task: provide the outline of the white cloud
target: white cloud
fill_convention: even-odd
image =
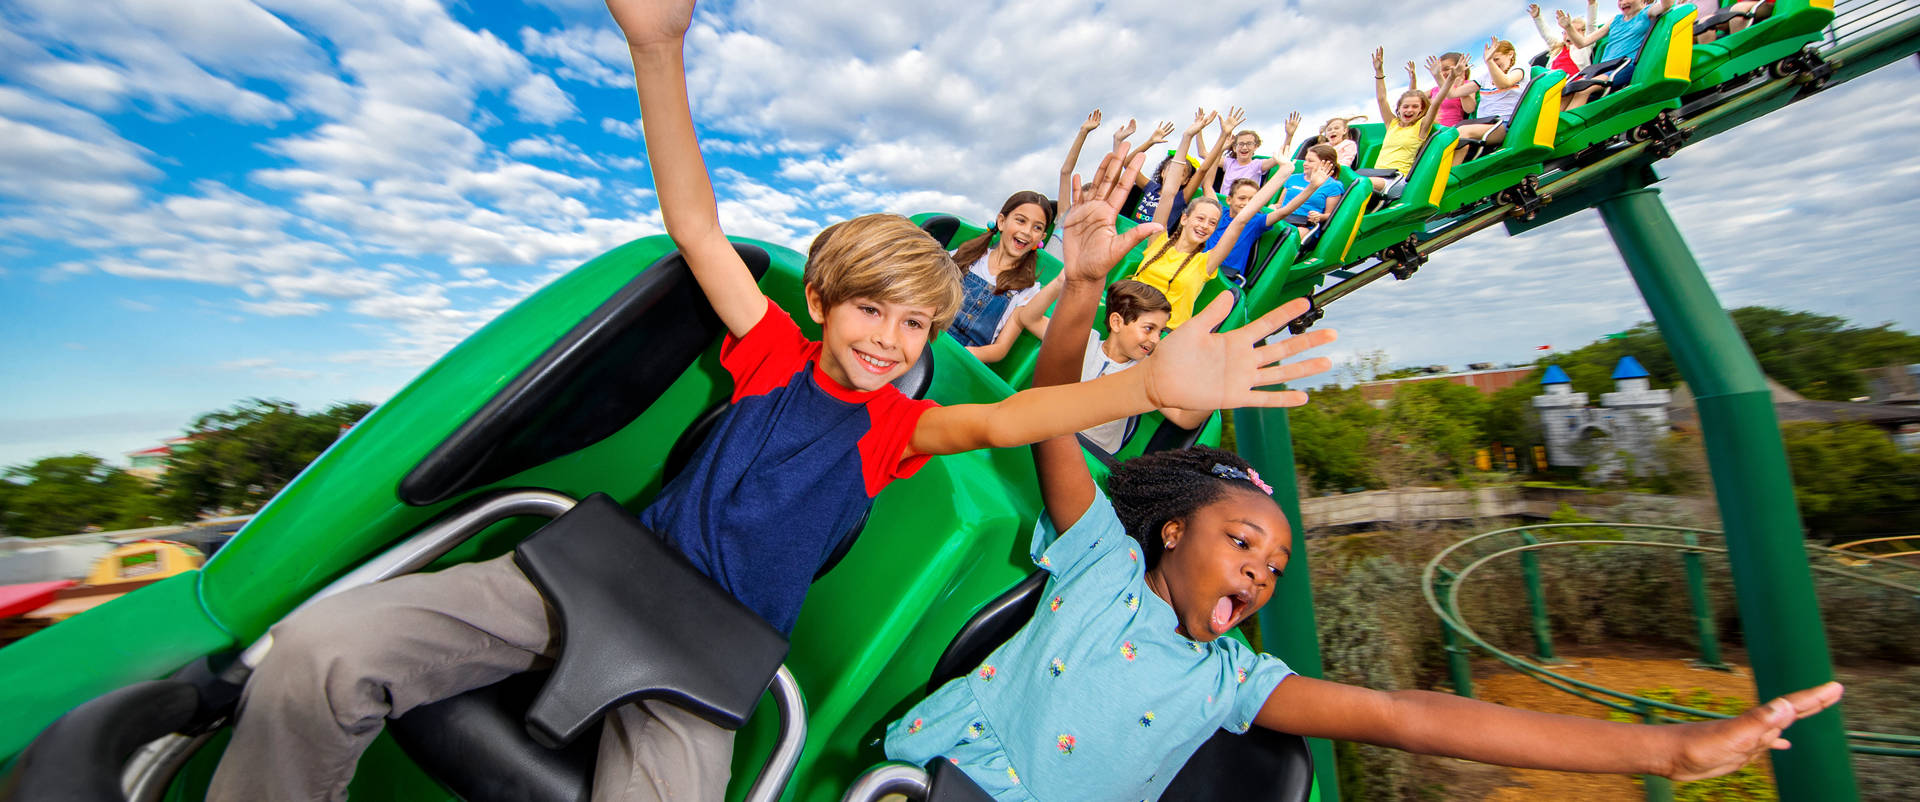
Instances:
[[[555,73],[564,79],[583,82],[606,88],[625,89],[633,87],[633,77],[625,39],[611,27],[574,27],[561,30],[543,32],[528,28],[521,29],[522,48],[529,54],[558,60],[562,65]]]
[[[509,99],[522,120],[549,125],[578,116],[578,111],[569,95],[556,84],[550,77],[543,74],[533,74],[511,91]]]
[[[579,164],[596,170],[601,169],[600,165],[587,155],[576,145],[557,135],[546,135],[526,138],[514,141],[508,145],[507,151],[510,155],[518,157],[542,157]]]
[[[643,131],[637,121],[632,122],[611,118],[603,118],[601,122],[602,129],[608,133],[628,139],[637,141],[643,138]]]

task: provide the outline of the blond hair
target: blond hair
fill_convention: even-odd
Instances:
[[[803,276],[804,283],[818,295],[823,311],[856,297],[934,309],[930,335],[944,330],[958,312],[963,296],[959,269],[941,245],[905,217],[892,214],[870,214],[831,225],[816,236],[809,250]]]

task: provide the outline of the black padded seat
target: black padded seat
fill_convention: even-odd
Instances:
[[[921,222],[920,227],[934,239],[944,248],[951,249],[955,247],[952,241],[958,232],[961,221],[956,217],[949,215],[934,215]]]
[[[590,446],[624,428],[649,407],[726,331],[677,250],[658,258],[558,339],[438,445],[400,481],[396,491],[402,501],[419,507],[439,503]],[[734,243],[735,250],[756,279],[767,273],[771,259],[766,251],[752,244]]]
[[[1162,795],[1162,799],[1201,802],[1306,802],[1313,791],[1312,763],[1306,740],[1299,736],[1255,728],[1240,736],[1221,729],[1215,732],[1183,767]],[[929,686],[929,692],[975,668],[1031,618],[1042,597],[1047,575],[1044,571],[1034,573],[986,605],[965,624],[936,663]],[[944,786],[957,785],[979,790],[962,772],[952,771],[943,779],[940,765],[952,765],[940,758],[930,762],[930,800],[954,798],[941,796]]]
[[[173,679],[142,682],[122,687],[79,705],[46,727],[17,758],[4,785],[0,785],[0,800],[60,800],[64,802],[126,802],[120,783],[123,768],[134,752],[149,741],[189,726],[199,705],[200,695],[189,682]]]
[[[601,716],[616,705],[647,698],[671,702],[719,726],[735,729],[746,721],[788,651],[786,639],[605,494],[595,494],[533,535],[516,550],[514,559],[552,605],[562,635],[560,656],[550,675],[524,674],[514,680],[417,708],[390,723],[395,738],[418,763],[464,800],[586,800],[593,774]]]

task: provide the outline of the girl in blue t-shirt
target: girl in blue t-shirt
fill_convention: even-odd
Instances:
[[[1596,41],[1601,43],[1599,49],[1594,52],[1592,65],[1571,79],[1565,94],[1564,109],[1572,109],[1598,98],[1612,88],[1623,87],[1630,82],[1638,56],[1652,28],[1653,22],[1670,7],[1670,0],[1618,0],[1619,15],[1609,22],[1590,30],[1577,30],[1571,24],[1571,18],[1563,11],[1557,12],[1556,18],[1566,29],[1568,43],[1576,47],[1592,47]],[[1573,88],[1574,83],[1583,83],[1604,77],[1604,82]]]
[[[946,757],[999,800],[1157,798],[1195,749],[1219,727],[1241,732],[1254,725],[1305,736],[1352,740],[1513,766],[1596,772],[1658,774],[1686,781],[1728,773],[1771,749],[1788,746],[1778,735],[1788,724],[1832,705],[1842,694],[1836,683],[1798,691],[1730,719],[1666,726],[1635,725],[1531,712],[1428,691],[1382,692],[1296,675],[1280,661],[1223,636],[1266,604],[1299,541],[1255,468],[1230,452],[1202,447],[1139,457],[1115,469],[1105,494],[1091,477],[1076,439],[1065,436],[1033,446],[1045,514],[1037,526],[1030,557],[1049,575],[1042,602],[1030,622],[964,678],[943,685],[887,729],[887,756],[920,764]],[[1105,274],[1127,247],[1111,226],[1116,196],[1105,176],[1067,224],[1066,284],[1036,367],[1035,387],[1075,382]],[[1318,329],[1260,347],[1257,358],[1275,362],[1334,339],[1331,331]],[[1225,337],[1253,343],[1280,320],[1309,309],[1302,298]],[[1324,371],[1330,363],[1322,358],[1266,368],[1276,385]],[[1217,302],[1194,318],[1206,324],[1179,329],[1170,338],[1200,337],[1225,315],[1227,304]],[[1221,397],[1218,405],[1305,403],[1304,393],[1284,392],[1265,398]],[[1162,369],[1151,356],[1138,367],[1153,376]]]

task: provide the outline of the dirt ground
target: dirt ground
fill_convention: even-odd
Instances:
[[[1584,802],[1632,802],[1646,798],[1633,777],[1500,768],[1441,758],[1426,759],[1423,768],[1433,774],[1433,785],[1446,789],[1444,799],[1495,802],[1536,802],[1540,800],[1580,800]],[[1751,675],[1743,665],[1730,672],[1693,668],[1685,658],[1653,653],[1634,654],[1633,648],[1617,646],[1596,650],[1594,654],[1561,654],[1566,665],[1555,668],[1556,673],[1626,693],[1666,685],[1681,689],[1700,687],[1719,695],[1754,701]],[[1475,661],[1476,698],[1533,710],[1606,719],[1609,709],[1556,689],[1489,659]],[[1727,655],[1728,662],[1743,663],[1739,656]]]

